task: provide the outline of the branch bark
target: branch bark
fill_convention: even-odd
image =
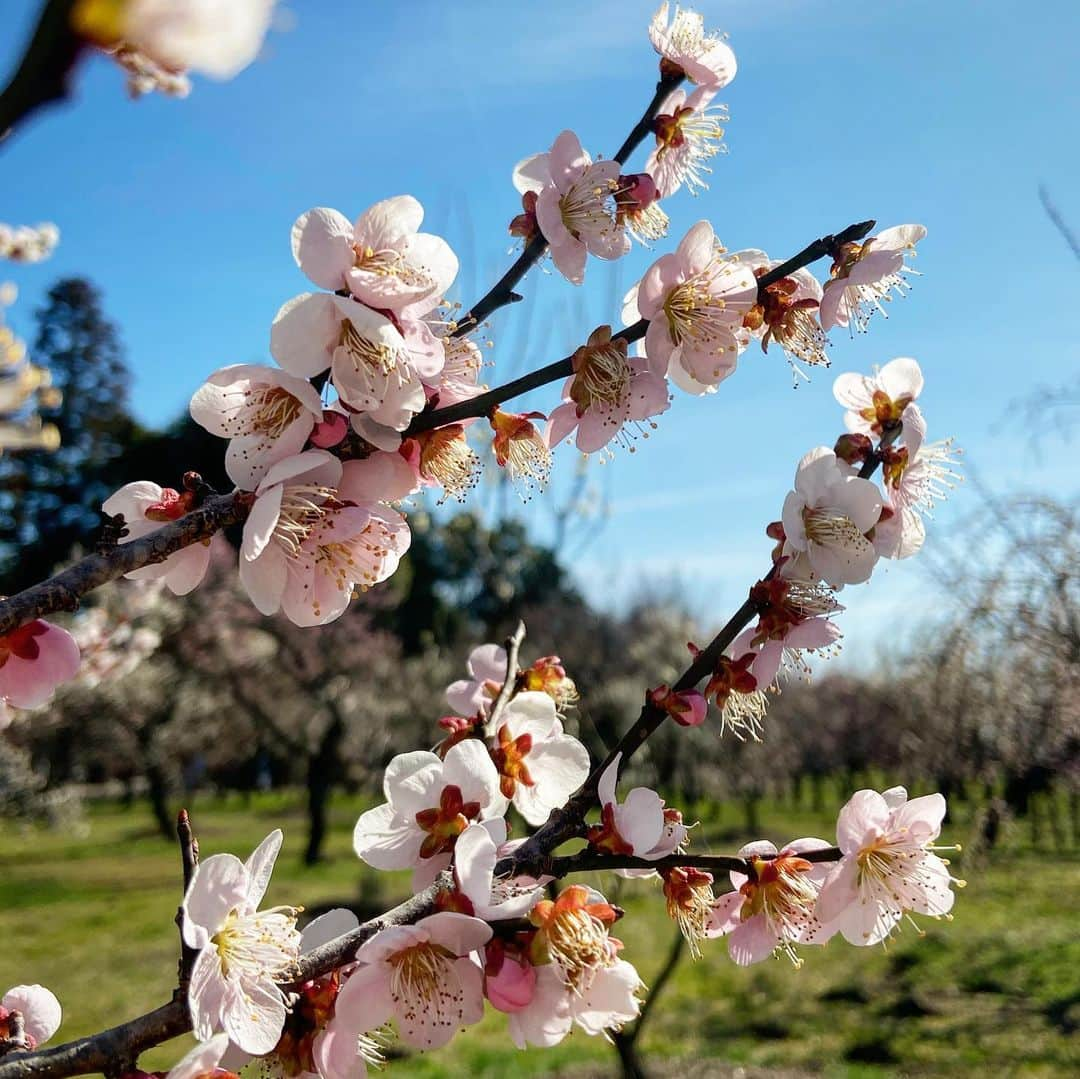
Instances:
[[[17,70],[0,96],[0,145],[8,138],[15,126],[43,106],[68,97],[71,72],[85,44],[72,30],[70,19],[75,0],[49,0],[43,7],[33,34]]]
[[[195,542],[208,541],[217,531],[245,520],[253,497],[240,491],[232,494],[212,496],[200,507],[182,518],[138,539],[86,557],[47,580],[0,602],[0,636],[31,620],[59,611],[77,610],[81,597],[106,583],[134,570],[163,561],[177,551]]]

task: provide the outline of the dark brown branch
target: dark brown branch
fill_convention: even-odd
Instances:
[[[498,721],[502,712],[512,697],[516,686],[519,670],[519,652],[526,633],[524,622],[519,620],[514,632],[505,640],[505,649],[507,657],[507,672],[502,686],[490,710],[485,726],[493,736],[498,730]]]
[[[140,1052],[187,1032],[191,1026],[185,1001],[173,1000],[151,1012],[106,1031],[65,1044],[28,1053],[14,1053],[0,1060],[0,1079],[56,1079],[60,1077],[117,1071],[117,1063],[133,1066]]]
[[[85,44],[72,30],[70,20],[75,0],[49,0],[44,6],[29,44],[17,70],[0,96],[0,143],[8,137],[14,127],[39,108],[52,102],[64,99],[68,95],[71,72]]]
[[[840,247],[844,244],[861,240],[872,230],[876,223],[873,219],[851,225],[838,234],[825,236],[816,240],[794,256],[761,277],[758,283],[759,293],[769,285],[826,256],[834,257]]]
[[[136,540],[121,544],[106,552],[92,554],[43,582],[0,602],[0,636],[27,622],[54,612],[76,610],[81,597],[106,583],[134,570],[163,561],[176,552],[194,543],[208,540],[217,532],[246,518],[253,496],[238,492],[209,498],[202,506],[178,520]]]
[[[681,74],[664,74],[658,82],[653,98],[639,120],[613,158],[619,165],[625,165],[632,153],[653,130],[653,123],[667,97],[681,84],[685,76]]]
[[[625,855],[616,855],[588,848],[571,855],[545,859],[541,865],[535,867],[543,872],[561,878],[575,873],[612,871],[618,869],[647,869],[658,870],[692,867],[718,873],[736,872],[750,877],[753,872],[749,862],[744,858],[737,856],[702,854],[676,853],[654,860]],[[836,846],[800,853],[799,857],[812,862],[826,862],[839,860],[843,854]]]
[[[544,385],[567,378],[573,374],[571,357],[565,357],[517,379],[472,398],[441,409],[435,409],[418,414],[403,433],[403,437],[409,437],[466,419],[484,417],[490,414],[492,410],[506,401]],[[758,282],[759,294],[770,284],[817,260],[833,253],[840,244],[863,238],[873,227],[875,221],[868,221],[849,226],[838,234],[819,238],[775,269],[764,275]],[[632,343],[643,338],[648,328],[648,321],[643,319],[613,335],[613,340],[620,339]]]
[[[176,830],[180,848],[183,880],[183,892],[185,897],[199,862],[199,848],[198,841],[193,833],[187,809],[181,809],[178,814]],[[185,998],[192,968],[198,951],[190,947],[183,941],[182,932],[183,915],[182,907],[177,909],[176,922],[181,931],[181,955],[178,973],[178,988],[174,997],[180,999]]]

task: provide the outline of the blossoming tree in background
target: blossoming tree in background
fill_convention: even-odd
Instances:
[[[596,761],[563,724],[577,697],[571,656],[522,660],[523,626],[504,643],[478,646],[425,747],[394,756],[384,772],[385,802],[360,816],[353,837],[357,857],[378,870],[411,870],[414,896],[367,923],[338,910],[299,930],[296,907],[260,908],[283,836],[275,829],[246,861],[222,852],[199,861],[188,815],[180,818],[185,884],[179,985],[173,1000],[100,1036],[42,1051],[59,1018],[54,998],[38,987],[20,986],[3,998],[0,1079],[104,1071],[137,1077],[141,1051],[191,1030],[199,1042],[169,1074],[186,1077],[233,1071],[257,1056],[274,1071],[346,1079],[362,1076],[395,1038],[418,1049],[438,1049],[491,1008],[507,1014],[507,1037],[517,1045],[554,1046],[576,1027],[589,1036],[615,1032],[638,1015],[645,989],[633,965],[635,924],[601,894],[572,879],[584,871],[645,877],[696,955],[718,936],[740,966],[783,955],[796,964],[834,937],[860,947],[886,940],[905,919],[949,916],[956,881],[938,843],[946,802],[935,794],[909,799],[904,788],[856,791],[840,811],[835,838],[797,837],[782,848],[754,839],[733,856],[693,850],[691,823],[657,791],[620,782],[628,761],[661,726],[715,726],[718,738],[767,739],[768,691],[839,641],[840,596],[871,579],[879,560],[912,557],[925,542],[924,516],[955,476],[951,442],[928,443],[919,363],[905,357],[834,382],[843,417],[816,419],[826,445],[808,445],[766,531],[775,546],[743,605],[705,646],[692,645],[685,672],[670,685],[641,686],[642,709],[604,760]],[[313,289],[284,301],[268,333],[274,366],[245,364],[212,372],[190,402],[193,419],[221,439],[232,492],[214,492],[199,476],[134,478],[103,503],[106,525],[99,551],[0,604],[0,692],[15,709],[36,706],[77,672],[76,638],[46,620],[110,579],[157,580],[179,597],[201,586],[215,532],[242,525],[237,576],[256,611],[312,628],[340,619],[355,595],[390,579],[410,545],[409,499],[422,491],[465,501],[488,453],[525,494],[541,491],[572,440],[584,454],[630,449],[682,396],[728,393],[746,349],[781,351],[798,378],[830,364],[828,330],[862,334],[904,285],[923,227],[853,224],[780,261],[757,249],[729,253],[708,219],[668,245],[665,200],[703,188],[722,148],[724,109],[713,100],[737,73],[733,50],[694,13],[661,5],[647,30],[660,62],[660,81],[641,118],[611,158],[588,153],[570,129],[511,171],[522,209],[509,224],[522,253],[487,294],[461,312],[445,303],[459,260],[444,239],[423,230],[424,207],[409,195],[392,195],[354,215],[316,206],[291,226],[291,253]],[[187,92],[187,69],[227,78],[253,58],[270,19],[270,0],[221,5],[175,0],[50,2],[34,40],[39,72],[67,72],[83,48],[106,48],[129,74],[133,91]],[[664,248],[606,325],[584,329],[575,353],[494,389],[481,386],[477,335],[492,312],[522,298],[513,289],[546,256],[571,285],[583,282],[591,257],[618,260],[636,240]],[[23,67],[0,101],[5,128],[61,91]],[[522,393],[557,382],[548,413],[503,408]],[[648,155],[639,173],[627,165],[642,146]],[[510,839],[515,818],[529,827]],[[825,258],[823,281],[810,269]]]

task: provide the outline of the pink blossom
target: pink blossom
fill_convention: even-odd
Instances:
[[[124,543],[140,538],[160,528],[162,524],[181,519],[192,507],[192,494],[162,487],[150,481],[136,481],[121,488],[103,503],[102,510],[109,515],[123,514],[127,534],[119,542]],[[192,591],[202,580],[208,566],[210,554],[209,541],[190,544],[160,562],[124,574],[126,578],[136,580],[164,579],[166,585],[175,595],[184,595]]]
[[[78,673],[80,662],[80,651],[74,638],[65,630],[38,618],[0,637],[0,699],[17,708],[34,708],[49,701],[58,685],[74,678]]]
[[[520,1011],[527,1007],[535,995],[537,980],[536,968],[523,957],[508,953],[500,940],[492,940],[486,950],[484,988],[485,995],[494,1008],[508,1014]]]
[[[499,645],[492,643],[479,646],[470,652],[466,665],[470,678],[456,681],[447,688],[446,698],[451,708],[465,716],[479,714],[485,716],[506,679],[507,671],[507,658],[505,649]]]
[[[666,712],[679,726],[694,727],[699,726],[705,721],[707,714],[707,702],[705,696],[695,689],[679,691],[673,690],[665,683],[648,692],[648,699],[656,707]]]
[[[564,733],[563,724],[557,716],[555,702],[544,692],[525,691],[517,693],[501,712],[491,754],[499,772],[501,793],[509,798],[528,823],[537,826],[545,822],[553,809],[561,807],[586,779],[590,769],[588,752],[578,739]]]
[[[191,1050],[166,1074],[165,1079],[221,1079],[234,1073],[220,1070],[220,1065],[230,1047],[229,1036],[224,1033],[219,1033],[200,1043]]]
[[[752,654],[751,672],[759,687],[763,689],[775,683],[782,668],[805,670],[807,665],[801,658],[801,652],[825,653],[836,645],[842,635],[838,626],[823,615],[808,618],[788,628],[782,637],[771,637],[755,643],[755,637],[760,632],[754,628],[747,629],[730,645],[729,654],[734,657]]]
[[[704,177],[713,173],[707,162],[727,149],[723,143],[724,129],[721,125],[729,119],[726,106],[710,104],[716,92],[714,88],[700,87],[688,95],[684,89],[675,89],[661,106],[653,124],[656,143],[647,160],[645,170],[654,179],[660,197],[669,198],[685,184],[693,195],[709,187]]]
[[[187,1000],[196,1036],[203,1041],[222,1028],[242,1051],[258,1055],[270,1052],[278,1042],[286,1015],[285,998],[277,983],[285,979],[298,957],[300,936],[295,927],[296,909],[282,906],[259,912],[282,841],[282,831],[274,830],[243,864],[231,854],[214,855],[200,862],[184,896],[182,907],[182,932],[185,943],[198,951],[192,970]]]
[[[633,966],[617,957],[621,944],[607,933],[617,914],[600,893],[576,884],[564,889],[556,900],[540,900],[529,916],[538,931],[530,947],[530,958],[536,968],[536,984],[530,1001],[508,1017],[511,1036],[520,1049],[527,1045],[552,1046],[562,1040],[576,1022],[590,1036],[617,1029],[637,1016],[640,1009],[639,995],[643,986]]]
[[[394,1019],[402,1042],[417,1049],[433,1049],[445,1045],[460,1028],[478,1022],[483,1016],[483,970],[476,955],[493,935],[490,927],[479,919],[453,912],[438,912],[408,926],[392,926],[382,930],[361,946],[356,957],[361,966],[348,978],[337,999],[335,1016],[326,1029],[330,1042],[340,1038],[355,1047],[358,1038]]]
[[[589,828],[588,841],[595,849],[652,860],[666,856],[683,846],[689,831],[681,820],[681,815],[666,812],[663,799],[653,790],[643,787],[633,788],[621,804],[617,799],[616,788],[622,755],[620,752],[605,770],[599,781],[597,796],[601,806],[601,823]],[[650,871],[627,870],[626,875],[636,875]]]
[[[702,16],[690,10],[684,10],[676,5],[674,15],[669,24],[669,5],[665,0],[654,14],[649,27],[649,34],[653,47],[661,57],[661,71],[669,70],[682,71],[691,82],[716,90],[726,86],[735,76],[737,68],[735,55],[720,35],[705,30]]]
[[[618,259],[629,251],[631,241],[617,221],[615,194],[619,188],[620,164],[614,161],[592,161],[572,131],[564,131],[557,137],[550,151],[524,160],[514,169],[514,183],[520,193],[537,192],[536,219],[558,270],[575,285],[583,283],[587,254],[610,260]]]
[[[272,464],[300,452],[323,412],[320,396],[310,382],[269,367],[253,365],[235,365],[218,371],[195,393],[190,404],[191,417],[211,434],[230,439],[225,464],[229,478],[243,490],[253,490]]]
[[[830,864],[811,862],[799,856],[807,852],[829,848],[828,843],[815,837],[792,842],[779,851],[771,842],[761,841],[745,845],[738,854],[750,863],[754,876],[731,871],[730,878],[734,891],[717,899],[706,933],[708,937],[728,936],[729,955],[740,967],[759,962],[776,953],[787,955],[796,966],[802,965],[792,945],[800,943],[823,944],[833,932],[821,924],[815,909],[821,885],[832,868]]]
[[[903,787],[894,788],[881,793],[870,790],[857,791],[840,812],[837,828],[837,843],[844,856],[825,881],[818,904],[818,917],[833,931],[839,931],[853,945],[870,945],[886,939],[907,912],[939,917],[949,914],[955,898],[949,884],[963,885],[949,874],[947,863],[933,852],[941,848],[934,847],[946,809],[945,799],[938,793],[909,800]]]
[[[951,438],[933,443],[923,442],[924,427],[910,423],[912,413],[919,413],[916,405],[909,405],[905,411],[904,445],[900,447],[891,446],[882,451],[883,487],[886,495],[881,518],[872,535],[875,548],[882,557],[902,559],[917,553],[922,547],[925,537],[924,519],[938,502],[944,500],[955,485],[963,479],[957,469],[960,452]]]
[[[536,901],[541,883],[531,878],[496,879],[494,873],[498,858],[510,852],[513,846],[506,843],[507,827],[504,818],[495,818],[479,823],[470,823],[457,838],[453,853],[453,867],[458,890],[472,908],[464,912],[474,914],[486,921],[521,917],[528,913]]]
[[[795,476],[795,488],[785,499],[782,516],[785,536],[784,554],[806,553],[812,571],[834,587],[861,582],[869,579],[878,556],[866,534],[876,525],[881,513],[881,495],[874,483],[847,474],[841,469],[833,451],[820,447],[808,453],[800,462]]]
[[[452,746],[442,759],[430,751],[416,751],[395,756],[384,771],[383,791],[388,802],[362,814],[353,830],[353,848],[362,860],[379,870],[412,869],[414,890],[425,888],[448,866],[457,840],[471,822],[501,817],[508,803],[499,790],[499,775],[481,739],[467,739]]]
[[[709,222],[703,220],[692,227],[673,253],[664,255],[648,269],[639,284],[634,301],[641,317],[650,320],[645,339],[645,350],[653,370],[675,379],[678,368],[702,385],[716,385],[733,372],[741,346],[741,322],[757,299],[757,282],[750,268],[727,256],[717,240]]]
[[[11,1035],[11,1014],[17,1012],[21,1017],[26,1049],[33,1050],[49,1040],[60,1026],[62,1019],[62,1011],[59,1001],[49,989],[38,984],[12,986],[0,999],[0,1043]]]
[[[743,320],[743,327],[761,342],[762,351],[767,353],[769,344],[773,342],[780,343],[795,376],[810,377],[797,364],[802,363],[812,366],[830,366],[826,349],[828,342],[817,315],[823,293],[821,285],[813,274],[804,268],[797,270],[760,290],[757,302]],[[763,250],[748,249],[737,253],[735,257],[750,267],[758,279],[781,264],[778,260],[770,260]]]
[[[892,294],[905,295],[910,286],[903,275],[917,273],[905,264],[905,259],[915,254],[915,244],[926,236],[925,226],[910,224],[892,227],[859,243],[846,243],[836,255],[831,271],[831,279],[825,284],[820,313],[822,326],[827,331],[835,326],[850,326],[864,333],[875,310],[888,318],[884,305],[892,299]]]
[[[250,64],[256,57],[270,25],[275,0],[232,0],[228,5],[206,0],[132,0],[123,7],[123,40],[143,52],[170,71],[180,71],[191,68],[221,80],[230,79]]]
[[[920,366],[913,358],[899,357],[889,362],[869,376],[852,373],[841,373],[834,382],[833,393],[836,400],[847,409],[843,418],[849,432],[881,436],[885,426],[901,422],[919,424],[914,412],[909,412],[923,389],[924,381]]]
[[[591,334],[586,345],[577,349],[572,358],[574,373],[562,389],[563,404],[552,412],[546,437],[549,445],[555,445],[576,432],[576,446],[584,454],[604,449],[613,439],[634,452],[634,435],[626,430],[630,425],[648,437],[645,421],[668,410],[670,401],[666,380],[651,370],[646,359],[628,359],[626,342],[621,339],[611,340],[611,326],[602,326]]]
[[[366,305],[410,317],[430,310],[455,280],[459,260],[442,238],[418,231],[424,214],[421,204],[411,196],[404,195],[382,200],[360,215],[353,225],[335,209],[315,208],[298,218],[292,229],[292,251],[298,266],[317,286],[333,291],[345,288]]]
[[[407,427],[413,416],[424,408],[427,399],[422,378],[436,378],[443,362],[441,352],[412,352],[405,337],[391,319],[350,298],[327,294],[303,294],[286,303],[278,312],[271,331],[271,353],[284,369],[299,377],[311,378],[331,367],[331,378],[343,405],[377,423],[399,431]]]

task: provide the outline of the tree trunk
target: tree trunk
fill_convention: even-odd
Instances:
[[[612,1043],[618,1054],[622,1079],[648,1079],[647,1074],[644,1070],[635,1050],[633,1035],[620,1032],[614,1032],[611,1037]]]
[[[326,837],[329,800],[338,771],[338,756],[340,744],[344,734],[344,721],[338,709],[334,707],[331,721],[323,735],[316,752],[308,757],[307,778],[309,833],[304,858],[305,865],[312,866],[322,861],[322,848]]]

